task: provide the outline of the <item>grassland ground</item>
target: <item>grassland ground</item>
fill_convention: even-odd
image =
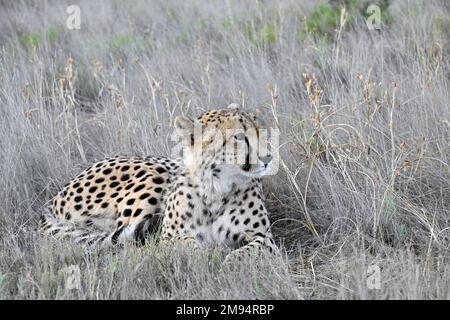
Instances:
[[[0,299],[351,299],[450,299],[450,171],[449,167],[450,147],[450,7],[448,1],[289,1],[136,1],[130,6],[120,1],[0,1]],[[87,250],[68,241],[55,242],[41,237],[36,231],[37,220],[52,196],[78,172],[98,160],[115,155],[171,155],[173,120],[177,114],[196,115],[211,108],[226,106],[234,101],[247,110],[258,109],[267,122],[281,131],[279,173],[264,180],[274,237],[284,251],[282,258],[265,257],[241,263],[236,270],[220,270],[226,251],[194,252],[182,246],[156,245],[153,239],[143,248],[130,246],[108,250],[94,248]],[[80,7],[80,29],[71,30],[66,26],[68,5]],[[75,291],[66,287],[66,271],[71,265],[79,268],[81,283]],[[370,3],[380,9],[381,29],[370,30],[366,23]]]

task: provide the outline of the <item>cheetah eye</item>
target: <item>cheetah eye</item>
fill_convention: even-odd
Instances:
[[[234,136],[235,140],[240,141],[244,140],[245,136],[245,133],[241,132],[239,133],[238,133],[235,135]]]

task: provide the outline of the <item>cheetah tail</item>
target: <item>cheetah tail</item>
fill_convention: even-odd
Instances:
[[[64,223],[60,220],[48,210],[45,211],[40,217],[38,225],[38,230],[41,234],[48,235],[57,235],[62,229],[64,225]]]
[[[89,245],[100,243],[108,245],[108,233],[104,231],[79,225],[75,223],[60,220],[60,219],[50,212],[45,212],[40,218],[38,229],[43,236],[49,236],[56,239],[61,239],[68,238],[73,239],[75,243],[79,243]]]

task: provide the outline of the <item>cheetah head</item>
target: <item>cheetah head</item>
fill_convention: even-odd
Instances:
[[[271,168],[272,157],[268,143],[268,132],[263,124],[254,114],[241,110],[233,104],[226,109],[212,110],[202,114],[194,120],[179,115],[175,120],[175,126],[177,133],[184,141],[183,156],[186,168],[191,171],[202,170],[210,170],[217,178],[222,171],[228,176],[238,176],[250,178],[256,178],[266,175]]]

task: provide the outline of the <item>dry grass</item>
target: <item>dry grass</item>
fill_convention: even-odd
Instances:
[[[446,1],[389,1],[389,18],[381,31],[369,31],[358,11],[367,7],[364,1],[337,11],[336,25],[317,20],[315,1],[254,1],[244,4],[240,1],[154,1],[124,7],[120,1],[78,2],[81,8],[81,30],[69,31],[65,26],[67,4],[60,1],[17,1],[0,4],[0,297],[4,299],[119,299],[166,298],[219,299],[232,298],[319,299],[450,299],[450,167],[450,105],[450,9]],[[271,257],[243,262],[236,271],[219,271],[225,252],[194,253],[183,247],[167,248],[150,244],[144,248],[118,248],[114,251],[84,250],[71,244],[46,242],[34,230],[38,216],[48,200],[73,176],[93,162],[112,155],[170,155],[172,122],[177,113],[195,114],[236,101],[245,108],[258,108],[271,124],[281,130],[279,173],[265,181],[274,234],[286,254],[280,261]],[[76,264],[82,273],[80,290],[66,290],[63,269]],[[381,269],[381,289],[367,288],[368,268],[375,265]]]

